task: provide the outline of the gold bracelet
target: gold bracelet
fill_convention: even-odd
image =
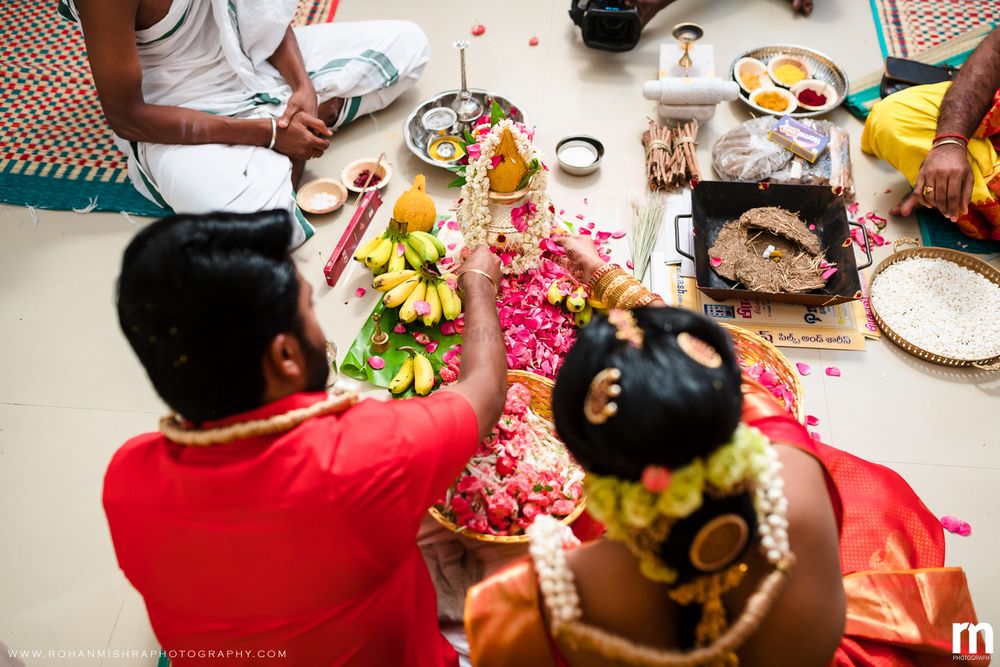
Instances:
[[[607,291],[608,287],[619,277],[629,275],[620,267],[612,264],[612,268],[604,273],[593,285],[592,293],[596,299],[598,294],[602,294]]]
[[[615,264],[605,263],[593,272],[588,283],[591,288],[592,293],[596,291],[596,288],[602,277],[608,273],[616,269],[621,269]]]
[[[618,283],[606,293],[606,298],[601,300],[609,308],[617,308],[623,296],[637,286],[642,287],[633,277],[627,276],[624,280]]]
[[[594,294],[594,298],[603,303],[608,303],[608,297],[612,291],[616,289],[621,285],[629,281],[629,276],[623,271],[619,272],[613,272],[609,274],[612,277],[604,285],[600,285]]]
[[[468,273],[473,273],[481,275],[487,279],[493,287],[495,294],[499,295],[499,288],[494,278],[484,271],[478,269],[470,268],[459,272],[456,280],[460,280],[462,276]]]
[[[632,283],[615,302],[615,308],[628,310],[632,308],[634,304],[633,302],[645,293],[645,288],[640,284]]]
[[[654,301],[663,300],[661,296],[653,292],[649,292],[638,299],[635,307],[644,307],[650,305]]]

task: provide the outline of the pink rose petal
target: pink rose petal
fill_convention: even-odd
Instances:
[[[584,220],[584,216],[581,214],[577,214],[575,217],[579,220]]]
[[[597,223],[591,222],[587,223],[586,222],[586,227],[589,229],[593,230],[595,228],[596,224]]]
[[[722,265],[723,261],[723,259],[718,257],[711,257],[710,260],[710,265],[715,268],[716,268]]]
[[[437,224],[438,229],[442,228],[446,225],[446,221],[444,220],[440,220]]]
[[[634,270],[635,266],[632,260],[627,260],[626,263],[626,267],[631,270]]]
[[[398,323],[393,327],[393,332],[397,334],[405,334],[407,331],[406,327],[402,323]]]
[[[972,531],[970,524],[952,515],[945,515],[940,518],[940,521],[943,527],[950,532],[962,536],[970,536]]]
[[[833,275],[839,271],[836,267],[831,267],[826,269],[825,269],[821,275],[822,280],[827,280]]]
[[[533,47],[538,45],[539,44],[539,40],[536,36],[532,36],[529,40],[529,46]]]
[[[811,374],[811,367],[809,364],[802,362],[798,362],[794,365],[796,365],[798,371],[801,376],[807,376]]]
[[[443,266],[449,266],[454,263],[454,258],[450,257],[445,257],[440,260],[440,264]]]
[[[839,368],[835,366],[825,368],[825,375],[833,377],[841,377],[841,372]]]
[[[433,339],[430,343],[425,346],[425,348],[428,354],[433,354],[437,350],[439,346],[439,342]]]
[[[854,202],[848,205],[847,204],[847,209],[850,214],[855,215],[857,214],[860,206],[860,202]]]
[[[440,329],[443,335],[450,336],[455,334],[455,326],[453,321],[445,320],[441,325]]]
[[[893,190],[891,188],[887,188],[884,190],[884,194],[887,194],[892,193]]]
[[[815,231],[816,227],[816,225],[812,223],[811,222],[808,226],[808,229],[811,231]]]
[[[625,232],[621,230],[616,230],[611,234],[611,238],[616,239],[620,239],[626,236],[626,232]]]
[[[382,370],[385,366],[385,362],[383,358],[379,356],[370,356],[367,361],[368,365],[375,370]]]
[[[426,301],[421,300],[414,303],[414,309],[417,314],[421,316],[427,315],[431,312],[431,308],[430,303]]]
[[[504,158],[500,155],[494,155],[490,160],[491,164],[490,168],[495,169],[503,162]]]
[[[582,228],[580,229],[579,230],[579,234],[583,235],[592,236],[593,232],[588,228]]]
[[[355,295],[360,298],[361,297],[365,296],[367,290],[363,287],[358,287],[355,291]]]
[[[458,222],[455,220],[451,220],[446,223],[448,229],[456,231],[460,230],[460,226]]]
[[[806,426],[815,426],[819,424],[820,420],[816,417],[812,415],[806,415]]]

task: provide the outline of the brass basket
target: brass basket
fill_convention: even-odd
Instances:
[[[894,244],[894,253],[882,261],[873,272],[869,284],[868,293],[872,313],[879,327],[892,342],[907,352],[921,359],[937,364],[951,367],[972,366],[981,370],[994,371],[1000,370],[1000,355],[978,360],[963,360],[934,353],[910,342],[894,331],[880,316],[875,305],[875,301],[872,297],[872,287],[877,277],[890,265],[916,257],[947,260],[982,275],[1000,287],[1000,271],[989,264],[971,255],[955,250],[936,247],[919,247],[898,251],[898,246],[904,244],[916,244],[915,239],[898,239]]]
[[[758,335],[738,326],[721,323],[733,339],[737,353],[741,361],[750,365],[758,362],[762,362],[774,371],[781,381],[788,385],[794,396],[795,400],[792,406],[784,406],[800,423],[805,423],[804,400],[804,390],[799,376],[796,369],[789,361],[774,345]],[[775,397],[779,403],[784,403],[783,398]]]
[[[548,421],[552,421],[551,396],[554,385],[552,381],[537,374],[523,371],[511,370],[507,372],[507,386],[517,383],[525,385],[531,393],[530,407],[535,414]],[[507,536],[500,536],[471,532],[459,526],[447,518],[435,507],[431,507],[429,511],[430,515],[443,526],[457,534],[477,541],[504,544],[526,544],[530,540],[526,534]],[[573,512],[560,521],[569,526],[584,512],[586,505],[586,499],[583,495]]]

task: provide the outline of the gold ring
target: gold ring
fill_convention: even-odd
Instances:
[[[935,188],[931,186],[927,186],[925,185],[922,190],[922,195],[925,196],[929,194],[934,192]]]

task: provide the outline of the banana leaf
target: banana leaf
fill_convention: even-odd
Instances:
[[[437,375],[443,363],[442,356],[446,351],[463,341],[460,334],[445,335],[441,332],[440,325],[428,327],[416,323],[404,324],[408,332],[400,334],[392,330],[399,323],[398,308],[385,308],[380,299],[350,347],[340,369],[341,373],[357,380],[366,381],[378,387],[387,388],[392,379],[400,369],[408,354],[397,348],[408,346],[427,355]],[[382,329],[388,334],[390,342],[389,350],[379,355],[385,362],[384,369],[374,370],[367,362],[368,358],[376,354],[371,350],[371,337],[375,327],[372,316],[380,313]],[[424,333],[432,340],[439,343],[434,353],[428,355],[424,347],[416,342],[413,336],[418,333]],[[412,387],[398,397],[406,397],[414,395]]]

